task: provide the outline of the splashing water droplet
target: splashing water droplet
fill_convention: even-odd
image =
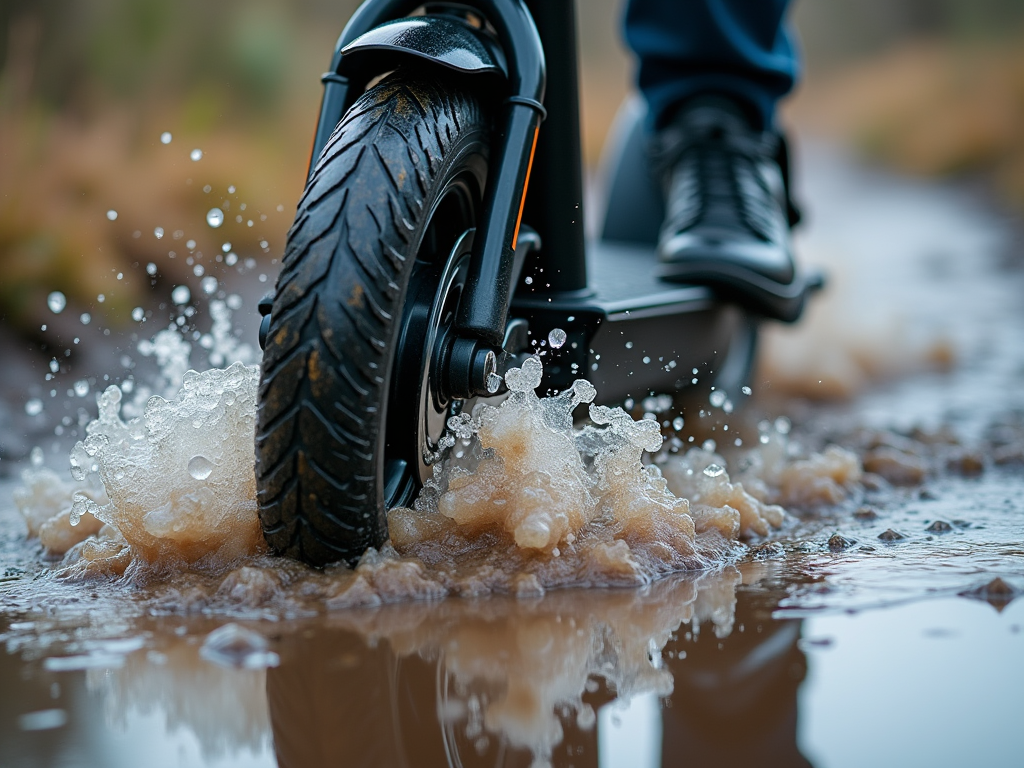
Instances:
[[[672,425],[674,430],[679,431],[684,427],[684,420],[682,416],[678,416],[673,419]]]
[[[147,264],[146,270],[148,274],[152,276],[157,273],[157,267],[155,263],[151,262]]]
[[[709,398],[711,406],[718,407],[723,406],[726,401],[727,397],[726,393],[722,390],[716,390],[711,393]]]
[[[786,416],[782,416],[777,418],[774,425],[776,431],[782,435],[786,435],[790,432],[791,426],[790,420]]]
[[[524,280],[525,284],[530,285],[533,283],[533,279],[531,276],[527,276]]]
[[[190,159],[195,162],[199,161],[203,156],[203,150],[196,148],[191,151],[190,155]]]
[[[196,264],[193,269],[194,276],[201,277],[205,272],[205,268],[200,264]]]
[[[106,212],[106,216],[108,220],[113,221],[117,219],[118,214],[116,210],[111,209]]]
[[[625,348],[628,349],[632,349],[633,347],[633,342],[628,340],[625,344]]]
[[[502,382],[502,377],[496,373],[492,372],[488,374],[486,385],[487,385],[487,390],[491,395],[497,392]]]
[[[172,301],[177,305],[185,305],[189,303],[191,296],[189,288],[184,285],[179,285],[172,290],[171,295]]]
[[[49,364],[50,371],[53,373],[59,373],[60,365],[56,358],[52,358]]]
[[[709,477],[713,478],[722,476],[725,472],[725,468],[717,464],[710,464],[703,470],[703,474]]]
[[[236,294],[231,294],[226,298],[226,303],[229,309],[233,310],[237,310],[241,308],[243,304],[243,301],[240,295]]]
[[[132,319],[137,322],[141,322],[145,316],[145,310],[141,307],[137,307],[132,310],[131,315]]]
[[[209,478],[214,468],[213,462],[201,455],[196,455],[191,458],[188,463],[188,472],[194,479],[202,481]]]
[[[41,400],[37,398],[33,398],[25,403],[25,413],[30,416],[35,416],[39,414],[43,411],[43,404]]]
[[[224,223],[224,213],[220,208],[214,207],[209,210],[206,216],[206,219],[209,226],[213,228],[218,228]]]
[[[752,394],[752,390],[749,386],[745,386],[741,388],[741,390],[744,395],[748,395],[748,396]]]
[[[154,234],[157,239],[162,239],[165,230],[161,227],[156,227],[154,230]]]
[[[551,348],[556,349],[561,348],[565,343],[567,339],[567,334],[562,328],[553,328],[548,335],[548,343]]]
[[[44,455],[43,450],[37,446],[30,451],[30,458],[31,466],[38,468],[42,466],[44,461]]]
[[[165,145],[169,144],[172,140],[172,135],[170,132],[166,131],[160,135],[160,139],[161,143]]]
[[[88,325],[91,321],[91,315],[88,313],[84,313],[80,315],[80,322],[84,325]]]
[[[217,279],[212,276],[207,276],[202,279],[201,283],[201,287],[204,293],[211,295],[217,291],[219,285]]]
[[[85,397],[89,393],[90,387],[89,382],[83,379],[75,382],[73,386],[75,394],[79,397]]]
[[[543,367],[539,359],[531,357],[525,360],[521,368],[512,368],[505,375],[506,385],[514,392],[526,392],[535,390],[540,385],[543,375]]]
[[[52,291],[47,298],[47,304],[49,308],[53,313],[58,314],[63,311],[67,303],[65,295],[59,291]]]

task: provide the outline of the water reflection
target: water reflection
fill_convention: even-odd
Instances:
[[[25,655],[23,688],[39,690],[39,703],[27,709],[17,706],[0,722],[0,759],[34,751],[37,738],[18,724],[35,709],[66,709],[68,724],[46,732],[58,754],[92,754],[111,767],[152,747],[164,755],[153,765],[170,765],[186,751],[195,765],[273,765],[289,768],[320,766],[629,766],[633,768],[683,764],[808,766],[796,744],[797,692],[807,666],[798,644],[801,622],[771,618],[787,583],[779,564],[768,562],[667,579],[642,590],[563,590],[535,599],[454,599],[342,611],[296,621],[243,622],[267,639],[280,664],[267,670],[223,667],[203,658],[203,642],[221,623],[210,617],[140,618],[118,630],[120,639],[90,639],[95,627],[44,648],[35,645],[51,635],[35,627],[37,641],[20,646],[14,633],[7,633],[8,650]],[[76,659],[99,642],[108,652],[110,664],[52,665],[53,658]],[[56,699],[44,694],[56,683],[61,692]]]
[[[325,625],[284,635],[278,644],[281,666],[267,672],[267,696],[279,765],[294,768],[341,762],[354,766],[676,765],[690,760],[697,764],[807,766],[795,743],[796,692],[806,666],[798,646],[799,622],[773,621],[753,596],[737,598],[736,586],[760,574],[733,570],[663,581],[644,591],[560,592],[539,600],[453,600],[339,614]]]

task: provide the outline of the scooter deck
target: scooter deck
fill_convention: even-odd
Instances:
[[[657,259],[653,249],[629,243],[597,241],[588,244],[587,262],[589,291],[575,294],[545,293],[539,276],[533,278],[535,289],[525,294],[519,290],[513,303],[514,314],[528,318],[535,347],[544,353],[548,388],[563,389],[575,378],[586,377],[597,387],[601,402],[620,402],[628,398],[641,398],[653,392],[673,392],[699,384],[735,389],[749,382],[740,380],[749,367],[756,338],[756,321],[736,306],[721,302],[707,287],[670,284],[656,278]],[[555,327],[567,331],[567,344],[554,351],[546,346],[547,333]]]

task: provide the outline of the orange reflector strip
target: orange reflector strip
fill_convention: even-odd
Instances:
[[[539,123],[535,128],[535,130],[522,195],[512,245],[513,251],[516,249],[518,236],[519,232],[532,168],[539,130]]]

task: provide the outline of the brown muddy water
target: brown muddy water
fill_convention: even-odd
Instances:
[[[1024,282],[1016,226],[985,209],[968,190],[920,185],[861,169],[830,148],[805,151],[803,189],[812,215],[801,253],[830,270],[832,285],[799,330],[771,333],[749,402],[688,406],[682,425],[655,400],[634,403],[630,414],[592,409],[600,434],[572,430],[593,394],[582,384],[560,400],[538,398],[531,389],[537,371],[524,366],[507,404],[459,427],[454,459],[416,509],[391,513],[392,542],[355,569],[315,571],[262,555],[251,502],[252,370],[241,365],[181,379],[189,361],[179,333],[156,337],[131,354],[161,360],[161,373],[86,374],[57,368],[74,408],[51,407],[13,424],[10,443],[42,447],[0,482],[0,766],[639,766],[676,765],[855,766],[1016,766],[1024,753],[1024,664],[1024,453]],[[193,337],[216,365],[253,360],[232,335],[226,310],[240,303],[225,293],[208,337]],[[3,396],[19,410],[36,396],[30,383]],[[90,411],[92,394],[131,375],[132,386],[107,392]],[[657,422],[668,439],[658,450]]]

